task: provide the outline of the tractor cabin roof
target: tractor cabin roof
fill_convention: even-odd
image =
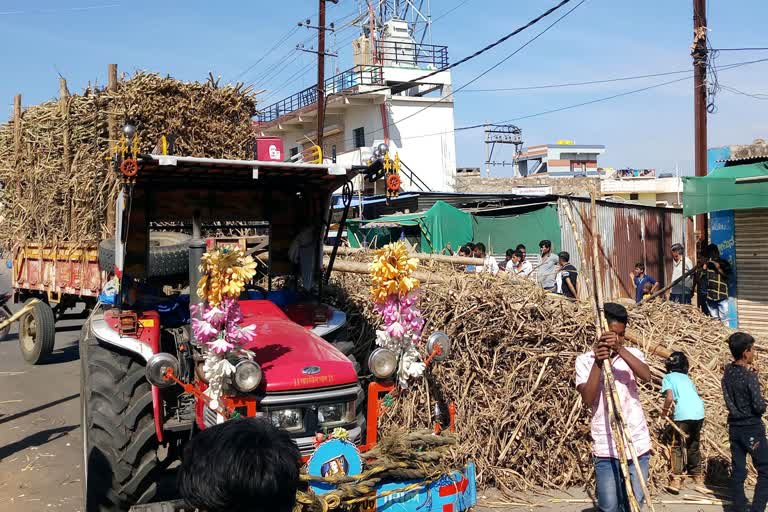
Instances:
[[[250,160],[237,160],[160,155],[141,155],[138,160],[139,168],[136,178],[138,185],[165,185],[183,188],[223,188],[254,189],[266,187],[273,188],[300,188],[307,185],[328,190],[335,190],[358,174],[358,170],[336,164],[313,164]]]

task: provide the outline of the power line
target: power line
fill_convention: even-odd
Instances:
[[[500,66],[525,48],[547,32],[565,18],[575,11],[579,7],[587,1],[582,0],[533,37],[520,46],[515,50],[504,58],[482,72],[447,95],[431,102],[419,110],[405,117],[387,124],[387,127],[400,123],[421,113],[448,98],[460,92],[465,88],[478,80]],[[372,132],[377,133],[384,130],[384,126]]]
[[[645,87],[610,96],[604,97],[589,101],[528,115],[501,121],[495,121],[491,123],[482,123],[455,128],[451,130],[444,131],[407,137],[403,137],[402,140],[427,137],[439,135],[445,135],[461,131],[465,131],[482,128],[489,125],[505,124],[522,119],[527,119],[562,111],[611,100],[620,97],[635,94],[692,78],[693,71],[689,71],[690,76]],[[764,62],[768,62],[768,58],[736,63],[728,64],[719,68],[722,72],[740,67]]]
[[[96,5],[92,6],[74,7],[51,8],[45,9],[18,10],[16,11],[0,11],[0,16],[10,15],[31,14],[53,14],[70,12],[74,12],[106,9],[119,7],[122,5],[118,3],[112,3],[114,4]]]
[[[290,50],[287,54],[276,62],[265,72],[252,82],[254,83],[265,84],[270,80],[274,80],[284,72],[288,67],[299,59],[300,54],[296,53],[293,58],[286,62],[285,61],[292,53],[296,52],[296,48]],[[355,26],[350,22],[341,27],[333,32],[337,35]],[[315,35],[311,35],[298,44],[303,45],[311,43],[315,39]],[[336,22],[354,17],[357,14],[353,12],[340,17]],[[347,44],[357,37],[353,35],[352,37],[346,39],[340,43],[342,45]],[[306,65],[303,69],[307,69]],[[275,71],[278,67],[279,71]],[[291,76],[297,76],[295,74]]]
[[[445,17],[449,15],[470,1],[471,0],[463,0],[452,8],[436,17],[435,19],[431,20],[431,23],[434,23]]]
[[[750,93],[742,91],[733,87],[728,86],[720,84],[720,88],[727,91],[740,95],[760,100],[768,100],[768,94],[764,93]]]
[[[575,82],[532,86],[505,88],[475,89],[467,89],[462,92],[503,92],[533,90],[570,87],[587,85],[591,85],[616,82],[634,80],[679,74],[690,73],[690,70],[680,70],[678,71],[672,71],[641,75],[629,76],[581,82]]]
[[[427,74],[404,83],[408,84],[419,85],[418,82],[454,68],[471,60],[487,52],[511,38],[529,28],[573,0],[561,0],[558,4],[554,6],[522,26],[509,33],[492,43],[484,47],[452,64],[437,69]],[[351,96],[389,90],[389,87],[382,88],[347,94]]]
[[[747,47],[743,48],[713,48],[710,50],[719,51],[768,51],[768,47]]]
[[[294,35],[299,29],[299,27],[294,27],[289,31],[274,44],[270,49],[265,52],[252,64],[245,69],[235,77],[234,81],[238,80],[244,75],[256,67],[260,63],[269,55],[283,44],[288,39]]]

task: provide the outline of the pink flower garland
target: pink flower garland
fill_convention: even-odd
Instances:
[[[421,313],[415,306],[418,300],[418,294],[415,292],[411,292],[401,298],[398,294],[390,294],[384,303],[374,303],[374,309],[381,314],[384,321],[385,330],[390,337],[397,339],[402,339],[408,336],[415,344],[420,339],[424,323]]]
[[[194,317],[202,316],[202,318],[192,318],[192,328],[196,340],[206,344],[211,351],[217,354],[224,354],[253,340],[255,336],[255,326],[240,327],[239,322],[243,319],[238,301],[231,298],[225,298],[218,307],[205,305],[195,306],[191,308]]]

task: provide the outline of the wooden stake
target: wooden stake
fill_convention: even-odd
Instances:
[[[108,150],[111,151],[112,145],[117,142],[118,136],[117,119],[113,112],[114,106],[110,103],[108,106]],[[108,235],[113,237],[115,229],[116,214],[115,209],[115,204],[108,200],[106,216],[106,223]],[[111,93],[117,92],[117,64],[108,64],[108,83],[107,90]],[[108,168],[108,173],[112,170]]]
[[[14,142],[15,158],[17,163],[21,160],[22,148],[22,98],[21,94],[17,94],[14,98],[13,123],[14,131]]]
[[[69,92],[67,86],[66,78],[60,77],[60,96],[59,103],[63,126],[63,168],[66,174],[69,175],[71,171],[71,150],[69,118]]]

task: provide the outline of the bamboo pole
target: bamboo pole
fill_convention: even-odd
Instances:
[[[24,306],[11,316],[0,322],[0,329],[2,329],[13,323],[23,316],[32,311],[35,305],[41,302],[37,299],[33,299],[26,304]]]
[[[603,399],[607,407],[610,427],[619,460],[620,467],[630,507],[630,512],[640,512],[640,507],[633,490],[625,449],[623,432],[618,418],[621,410],[621,404],[619,400],[614,403],[614,383],[610,359],[605,359],[603,363]],[[599,264],[597,242],[597,232],[596,207],[593,194],[592,206],[590,211],[591,225],[591,232],[593,243],[593,255],[594,288],[591,303],[593,307],[597,337],[600,337],[607,326],[602,318],[603,312],[601,297]]]
[[[370,268],[368,263],[347,261],[338,259],[334,260],[333,271],[348,272],[362,274],[370,274]],[[450,282],[449,278],[441,274],[423,271],[415,271],[410,275],[425,284],[433,284],[431,283],[445,284]],[[323,263],[327,266],[330,262],[330,258],[324,258]]]
[[[655,512],[647,485],[639,463],[639,459],[626,423],[621,406],[621,401],[617,391],[610,360],[603,360],[604,380],[604,398],[608,404],[609,413],[612,417],[612,431],[620,459],[620,466],[625,475],[626,492],[630,502],[630,509],[641,509],[632,489],[624,446],[625,436],[631,458],[636,469],[637,475],[647,503],[652,512]],[[597,310],[599,319],[598,336],[609,329],[604,314],[604,302],[602,288],[602,272],[599,257],[599,233],[597,215],[596,192],[591,192],[591,223],[593,260],[595,276],[595,287]]]
[[[435,261],[455,264],[456,265],[475,265],[482,266],[485,260],[478,258],[466,257],[437,254],[414,252],[410,256],[423,260]],[[350,255],[365,252],[365,250],[358,248],[339,247],[337,253],[340,255]],[[323,248],[324,254],[329,255],[331,254],[333,247],[331,246],[324,246]]]
[[[644,299],[640,302],[641,304],[658,297],[662,295],[669,290],[674,286],[691,275],[696,271],[696,266],[680,277],[676,279],[668,285],[654,293],[648,298]],[[685,287],[682,288],[685,289]]]
[[[569,199],[562,202],[564,206],[563,210],[571,227],[581,263],[583,268],[586,264],[585,253],[582,242],[582,238],[579,236],[578,231],[573,214],[571,202]],[[584,272],[579,273],[583,277],[586,287],[587,294],[591,288],[591,284],[588,273]]]

